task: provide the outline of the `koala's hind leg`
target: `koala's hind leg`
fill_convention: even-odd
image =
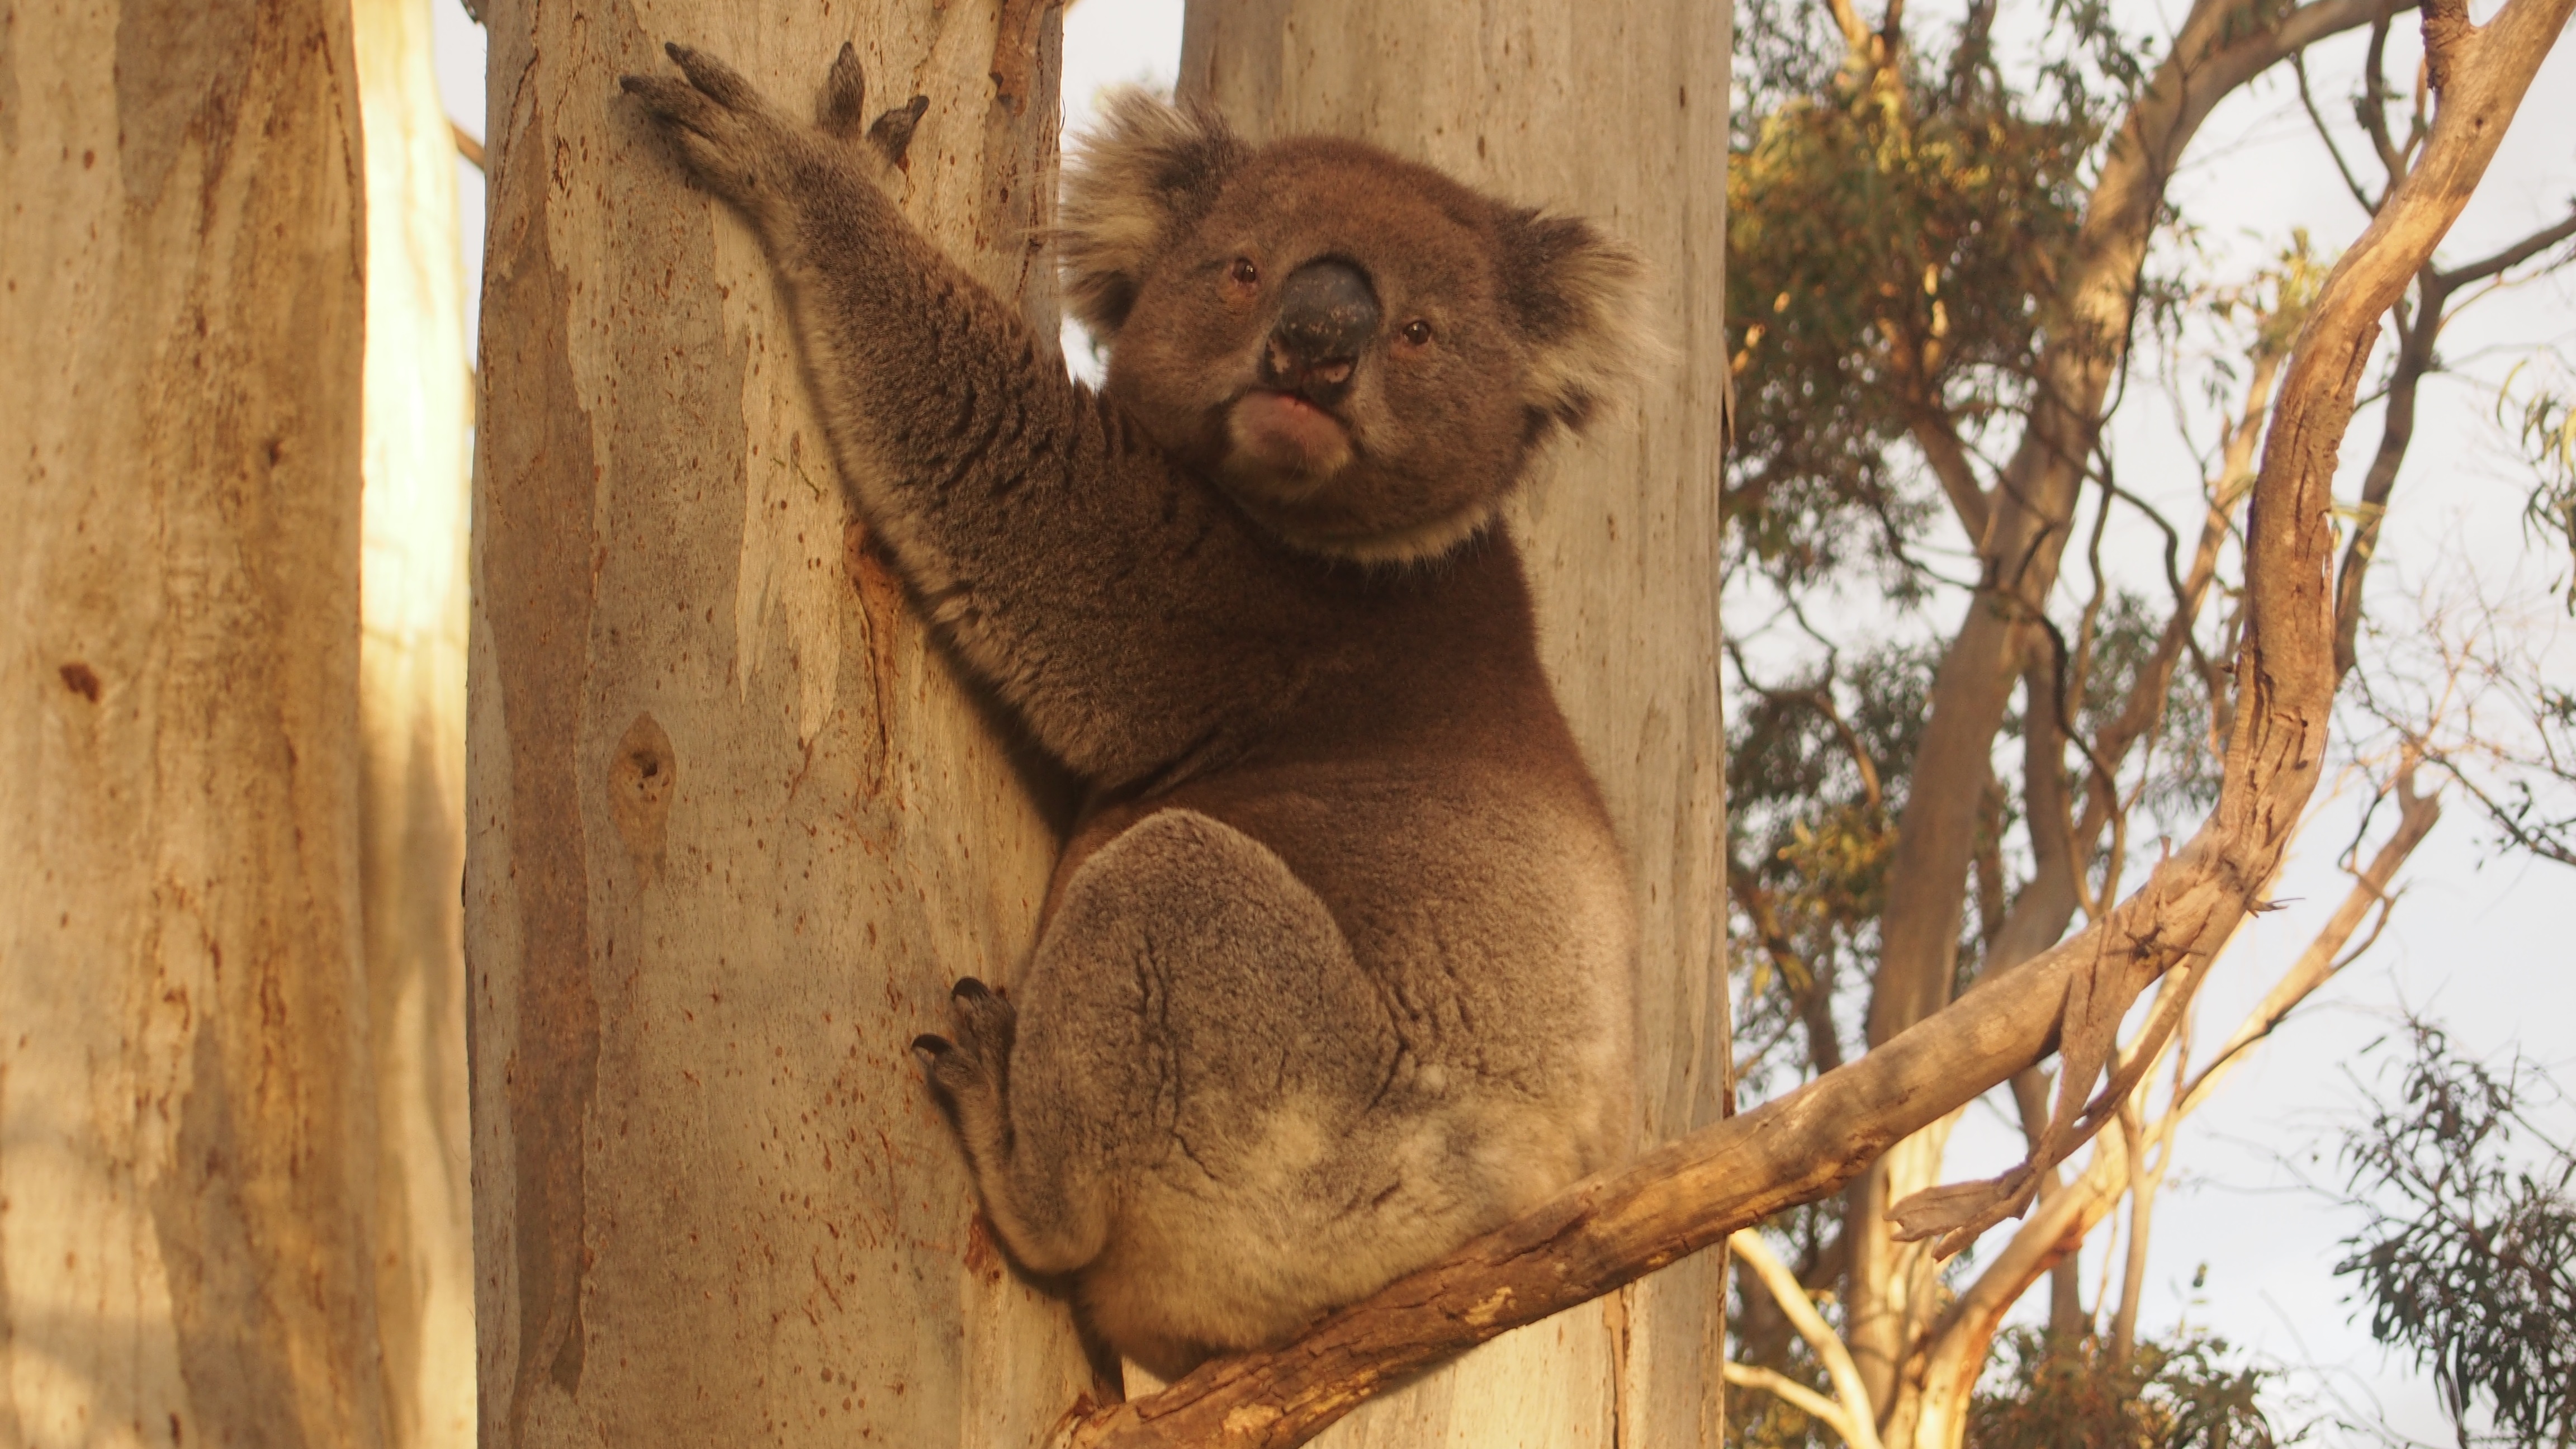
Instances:
[[[1016,1006],[971,977],[961,979],[952,991],[953,1040],[925,1033],[913,1042],[934,1093],[955,1129],[988,1216],[1020,1264],[1039,1273],[1062,1273],[1082,1266],[1098,1255],[1108,1226],[1100,1176],[1062,1137],[1045,1134],[1024,1137],[1013,1121],[1010,1106],[1011,1058],[1017,1035]]]
[[[1231,1338],[1227,1300],[1280,1302],[1301,1296],[1286,1285],[1173,1283],[1181,1259],[1227,1264],[1257,1280],[1288,1237],[1325,1227],[1343,1195],[1315,1179],[1385,1092],[1396,1070],[1396,1036],[1385,1004],[1362,974],[1328,909],[1269,849],[1217,820],[1188,810],[1167,810],[1140,821],[1088,859],[1067,885],[1013,1006],[968,982],[957,995],[957,1044],[926,1044],[932,1083],[950,1106],[990,1217],[1017,1257],[1036,1271],[1117,1271],[1126,1261],[1207,1310],[1209,1322],[1171,1328],[1187,1340]],[[1105,1330],[1133,1355],[1138,1325],[1117,1323],[1118,1284],[1086,1279]]]

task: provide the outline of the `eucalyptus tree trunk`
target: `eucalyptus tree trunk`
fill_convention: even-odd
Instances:
[[[463,856],[468,395],[454,141],[432,76],[430,0],[354,0],[351,9],[365,148],[367,263],[359,673],[361,832],[359,847],[370,1057],[377,1087],[376,1283],[383,1367],[395,1442],[425,1449],[470,1449],[474,1432],[474,1341],[460,887]]]
[[[16,0],[0,17],[0,610],[0,1332],[0,1445],[380,1445],[392,1440],[376,1334],[376,1137],[360,912],[358,721],[362,177],[349,8],[332,0],[203,0],[187,4]]]
[[[490,3],[490,209],[472,570],[466,924],[472,1038],[481,1441],[492,1449],[579,1443],[1033,1445],[1091,1382],[1065,1307],[1013,1276],[974,1219],[972,1188],[906,1047],[942,1022],[955,975],[1013,976],[1029,946],[1054,842],[1033,794],[844,505],[770,269],[741,221],[690,186],[617,89],[618,74],[658,69],[666,40],[705,46],[799,109],[848,39],[886,102],[930,98],[910,147],[908,213],[1050,337],[1056,302],[1037,238],[1052,214],[1059,40],[1052,8],[907,0],[853,7],[666,0],[609,8]]]
[[[1565,452],[1527,492],[1513,519],[1539,601],[1543,654],[1635,866],[1640,917],[1638,1142],[1675,1138],[1727,1111],[1729,1021],[1724,988],[1722,734],[1717,691],[1719,488],[1725,385],[1723,257],[1730,7],[1707,0],[1609,0],[1584,6],[1517,0],[1475,6],[1391,6],[1379,0],[1191,0],[1185,33],[1181,93],[1213,103],[1251,138],[1321,131],[1363,137],[1510,198],[1592,216],[1649,258],[1675,364],[1652,373],[1638,406]],[[1343,1446],[1714,1445],[1721,1441],[1722,1260],[1703,1254],[1589,1306],[1505,1336],[1407,1390],[1365,1407],[1321,1441]]]

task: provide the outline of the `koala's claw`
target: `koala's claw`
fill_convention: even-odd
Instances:
[[[864,71],[853,44],[845,42],[828,72],[820,102],[818,120],[824,130],[842,140],[851,140],[858,134],[864,113],[866,90]]]
[[[715,118],[714,108],[708,99],[689,83],[663,76],[628,74],[620,76],[620,89],[637,98],[647,111],[659,119],[700,135],[707,135]]]
[[[941,1107],[972,1140],[1000,1122],[1008,1076],[1008,1061],[1015,1035],[1016,1012],[1008,1000],[970,976],[954,983],[951,1003],[954,1039],[926,1033],[913,1039],[912,1048]]]
[[[739,74],[712,56],[674,42],[666,42],[665,53],[679,66],[691,85],[721,106],[733,110],[755,109],[761,104],[757,91]]]
[[[870,128],[868,135],[888,166],[901,167],[905,164],[908,148],[918,122],[928,108],[928,97],[916,94],[906,105],[883,113]]]
[[[952,990],[952,1006],[955,1028],[960,1045],[999,1071],[1004,1065],[1015,1037],[1016,1011],[1009,1001],[973,977],[959,978]]]

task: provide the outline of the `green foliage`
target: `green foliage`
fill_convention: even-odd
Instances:
[[[1830,656],[1817,670],[1785,686],[1755,691],[1728,715],[1728,822],[1734,889],[1758,893],[1770,906],[1767,926],[1793,949],[1746,952],[1752,973],[1738,1034],[1775,1040],[1796,1027],[1809,993],[1832,991],[1837,963],[1871,954],[1902,793],[1922,724],[1921,700],[1930,686],[1936,655],[1925,643],[1883,647],[1847,664]],[[1752,1078],[1765,1072],[1758,1048],[1740,1063]]]
[[[2413,1021],[2395,1100],[2376,1102],[2370,1122],[2346,1138],[2349,1201],[2367,1215],[2365,1228],[2343,1241],[2348,1253],[2335,1272],[2355,1277],[2376,1340],[2410,1352],[2433,1376],[2465,1445],[2469,1411],[2481,1405],[2491,1412],[2500,1443],[2565,1445],[2576,1440],[2576,1154],[2541,1132],[2530,1115],[2550,1086],[2537,1070],[2517,1060],[2500,1073],[2457,1053],[2439,1029]]]
[[[1908,56],[1866,84],[1824,61],[1841,37],[1778,14],[1759,6],[1747,15],[1745,47],[1813,89],[1754,96],[1729,174],[1729,316],[1738,388],[1738,435],[1727,502],[1736,552],[1793,583],[1812,582],[1848,562],[1851,539],[1869,539],[1884,556],[1921,532],[1934,501],[1912,470],[1890,456],[1911,429],[1936,415],[1974,441],[1989,421],[2016,416],[2042,335],[2061,320],[2048,305],[2081,220],[2081,169],[2102,124],[2090,104],[2065,104],[2044,116],[1977,67],[1964,35],[1947,83],[1908,71]]]
[[[2102,1342],[2089,1336],[2071,1339],[2017,1327],[2002,1335],[1998,1380],[1974,1398],[1966,1438],[1969,1449],[2266,1449],[2304,1437],[2279,1438],[2257,1400],[2270,1371],[2228,1365],[2229,1347],[2223,1339],[2194,1335],[2138,1344],[2125,1363],[2113,1363]]]
[[[2535,470],[2534,488],[2525,506],[2526,533],[2566,547],[2571,565],[2562,587],[2568,612],[2576,615],[2576,409],[2566,380],[2559,387],[2538,387],[2521,399],[2519,434]],[[2510,379],[2499,403],[2499,415],[2515,403]]]
[[[1729,179],[1729,307],[1738,381],[1738,437],[1727,507],[1738,551],[1788,581],[1812,582],[1845,562],[1851,537],[1874,538],[1883,549],[1920,533],[1935,500],[1890,455],[1913,427],[1939,413],[1974,439],[1988,421],[2016,414],[2040,340],[2054,319],[2046,303],[2081,216],[2077,169],[2094,138],[2090,125],[2024,118],[2008,98],[1982,93],[1916,117],[1886,93],[1795,100],[1761,118],[1750,146],[1734,157]]]
[[[1929,480],[1901,444],[1918,427],[1948,430],[1970,449],[2023,416],[2039,346],[2071,325],[2056,298],[2080,228],[2091,159],[2152,63],[2154,44],[2119,31],[2104,0],[2048,0],[2045,39],[2008,74],[1991,40],[1997,0],[1972,0],[1944,51],[1928,61],[1901,40],[1877,36],[1867,54],[1850,51],[1820,5],[1748,0],[1738,8],[1738,74],[1743,80],[1729,180],[1729,323],[1738,394],[1737,436],[1726,503],[1735,562],[1753,562],[1792,586],[1813,583],[1862,558],[1880,564],[1880,584],[1904,597],[1924,585],[1904,552],[1937,511]]]

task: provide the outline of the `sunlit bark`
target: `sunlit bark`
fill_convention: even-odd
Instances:
[[[364,130],[368,228],[359,689],[362,902],[370,1048],[378,1107],[376,1292],[390,1419],[396,1442],[428,1449],[468,1449],[474,1434],[472,1279],[460,890],[463,857],[468,389],[454,146],[432,73],[429,0],[356,0],[351,13]]]
[[[906,1044],[943,1023],[955,976],[1009,982],[1028,950],[1054,842],[1031,791],[845,507],[768,261],[739,217],[689,185],[619,92],[617,75],[660,68],[664,41],[707,46],[799,112],[849,39],[885,95],[929,97],[911,146],[906,211],[1047,337],[1057,331],[1052,279],[1037,238],[1052,216],[1057,62],[1055,11],[1037,5],[658,3],[609,8],[490,2],[489,225],[472,565],[466,932],[470,976],[482,1444],[1034,1445],[1092,1384],[1065,1305],[1012,1274],[975,1219],[973,1191]]]
[[[58,1449],[104,1445],[311,1444],[367,1449],[394,1443],[377,1345],[375,1123],[359,898],[358,689],[362,174],[349,12],[327,0],[210,0],[178,6],[19,0],[0,12],[0,695],[0,1352],[0,1444]]]

